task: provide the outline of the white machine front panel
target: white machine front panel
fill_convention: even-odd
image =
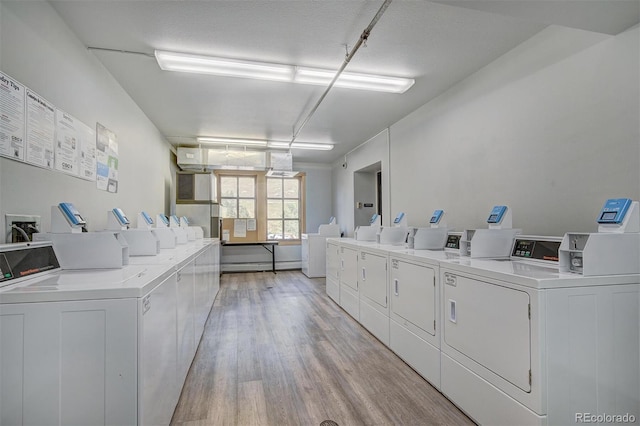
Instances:
[[[210,260],[210,253],[213,248],[209,247],[206,251],[202,253],[195,259],[194,280],[194,299],[195,303],[194,308],[194,322],[196,347],[204,331],[205,323],[211,308],[211,304],[212,298],[210,297],[211,291],[210,289],[213,284],[213,279],[208,271],[212,271]]]
[[[435,325],[436,317],[436,304],[435,269],[392,258],[390,275],[391,311],[431,335],[436,335]]]
[[[326,253],[326,275],[328,280],[330,278],[336,281],[339,281],[340,261],[340,256],[339,249],[338,245],[334,244],[330,242],[327,242]]]
[[[359,274],[358,278],[360,291],[361,295],[374,302],[385,309],[388,305],[388,291],[387,268],[387,257],[380,255],[364,252],[360,252],[358,263]]]
[[[141,353],[140,381],[138,394],[141,406],[139,414],[138,423],[142,425],[165,425],[169,424],[179,397],[182,382],[178,383],[177,376],[177,315],[176,304],[177,276],[173,274],[150,294],[139,301],[139,308],[141,335],[140,341]]]
[[[392,319],[390,322],[390,348],[408,364],[435,387],[439,390],[441,385],[440,374],[440,360],[441,354],[440,349],[430,344],[409,330]]]
[[[178,351],[178,380],[181,384],[186,377],[192,360],[196,350],[195,333],[194,308],[194,290],[195,286],[194,267],[193,260],[177,272],[177,319],[178,323],[177,327]]]
[[[26,424],[61,425],[72,424],[131,424],[137,417],[136,385],[137,379],[137,365],[136,350],[137,344],[136,319],[136,299],[60,302],[45,304],[31,303],[0,306],[0,425]]]
[[[339,304],[340,304],[340,288],[339,284],[335,279],[327,277],[326,280],[326,292],[329,297],[335,302]]]
[[[483,366],[526,392],[530,392],[529,374],[531,367],[531,353],[529,308],[530,298],[528,293],[444,271],[443,284],[444,321],[443,340],[447,345]]]
[[[623,415],[633,416],[640,421],[640,285],[619,286],[605,286],[551,290],[547,297],[548,324],[547,335],[549,350],[546,355],[548,368],[548,415],[550,424],[574,424],[576,413]]]
[[[341,283],[350,287],[357,292],[358,288],[358,254],[357,250],[345,247],[340,247],[340,260],[341,264],[340,273],[340,279]]]

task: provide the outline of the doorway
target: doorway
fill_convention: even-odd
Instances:
[[[380,216],[382,212],[382,177],[381,162],[377,162],[354,172],[354,227],[369,225],[372,215],[378,213]]]

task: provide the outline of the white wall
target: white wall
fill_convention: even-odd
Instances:
[[[614,37],[560,27],[549,27],[398,122],[389,129],[389,167],[387,171],[390,181],[390,211],[405,211],[411,226],[426,226],[433,209],[442,208],[447,211],[447,223],[459,229],[483,227],[491,207],[496,204],[508,204],[513,212],[513,224],[529,234],[562,235],[568,231],[595,231],[597,213],[607,198],[620,197],[640,198],[640,32],[637,27]],[[339,176],[334,183],[334,201],[346,211],[353,199],[353,188],[342,189],[349,181]],[[357,150],[351,155],[350,162],[371,162],[385,159],[385,150],[378,150],[376,159],[368,152]]]
[[[50,230],[50,207],[63,201],[72,202],[87,219],[89,231],[106,228],[106,212],[116,206],[121,207],[132,218],[143,208],[152,214],[163,212],[169,213],[172,176],[170,168],[171,149],[158,130],[92,54],[79,41],[47,2],[21,2],[0,2],[0,69],[38,93],[54,104],[94,129],[97,121],[117,133],[119,145],[119,187],[117,195],[97,190],[95,182],[88,182],[66,175],[6,159],[0,157],[0,223],[4,234],[4,217],[5,213],[36,214],[41,216],[44,230]]]
[[[389,189],[389,132],[385,130],[375,136],[346,156],[346,167],[343,167],[344,159],[336,162],[333,166],[333,177],[332,181],[334,205],[333,209],[341,230],[346,236],[353,237],[354,227],[354,203],[356,198],[354,194],[354,172],[379,162],[381,163],[382,179],[382,224],[386,226],[390,225],[390,201],[391,195]]]
[[[306,174],[306,233],[317,233],[319,225],[328,223],[329,218],[335,215],[332,208],[332,195],[331,191],[332,173],[331,166],[327,164],[294,163],[293,170],[304,171]]]

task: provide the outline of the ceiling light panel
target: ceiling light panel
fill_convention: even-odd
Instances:
[[[229,59],[156,50],[155,55],[157,62],[162,70],[227,76],[296,83],[327,86],[335,76],[336,71],[301,67],[287,65]],[[403,93],[415,83],[415,79],[346,72],[343,72],[335,83],[335,87],[396,93]]]
[[[331,150],[333,149],[333,145],[329,144],[311,143],[294,142],[291,146],[292,149],[318,150]]]
[[[216,75],[288,82],[292,80],[294,67],[285,65],[243,61],[173,52],[159,51],[155,50],[155,55],[157,62],[162,70]]]
[[[323,150],[325,151],[332,150],[334,146],[333,144],[316,143],[300,142],[295,142],[291,144],[289,142],[277,141],[268,141],[268,148],[281,149],[291,149],[314,150]]]
[[[225,145],[231,145],[252,146],[257,147],[255,146],[267,147],[267,140],[242,139],[228,138],[206,137],[198,137],[197,142],[202,144]]]
[[[343,72],[334,84],[335,87],[339,87],[364,90],[380,91],[394,93],[403,93],[411,87],[415,83],[415,79],[395,77],[381,76],[366,74]],[[296,83],[320,85],[328,85],[334,77],[337,72],[325,70],[297,67],[294,79]]]

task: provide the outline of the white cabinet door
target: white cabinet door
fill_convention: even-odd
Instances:
[[[444,321],[443,340],[447,345],[483,366],[526,392],[531,390],[530,378],[531,362],[531,337],[529,313],[530,296],[527,292],[510,288],[449,272],[443,272],[442,283],[443,287]]]
[[[391,312],[431,335],[435,335],[436,329],[435,325],[436,317],[436,297],[435,272],[433,268],[392,258],[390,274]]]
[[[386,308],[388,305],[388,292],[387,269],[387,257],[382,255],[361,251],[358,260],[358,268],[359,272],[358,277],[359,286],[361,297],[365,297],[370,301],[376,303],[379,307]]]
[[[345,247],[340,247],[340,282],[357,292],[358,290],[358,254],[357,250]]]
[[[139,312],[140,318],[139,390],[138,395],[140,405],[138,423],[142,425],[165,425],[169,424],[179,397],[183,381],[178,382],[177,369],[177,311],[176,307],[177,275],[173,274],[149,294],[140,300]]]

